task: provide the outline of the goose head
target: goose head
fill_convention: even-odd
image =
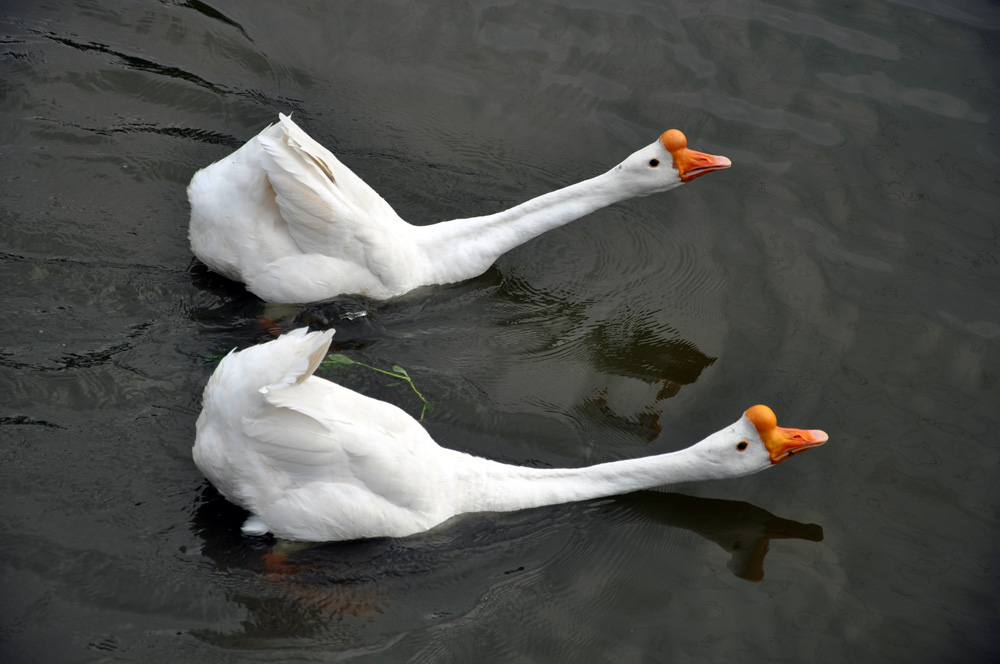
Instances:
[[[778,427],[774,412],[766,405],[755,405],[745,411],[742,417],[733,425],[712,435],[690,448],[697,456],[700,464],[712,469],[708,474],[716,478],[737,477],[758,472],[777,464],[804,450],[819,446],[827,442],[828,436],[824,431]]]
[[[670,129],[662,134],[657,141],[631,155],[616,168],[629,178],[636,191],[635,195],[640,196],[666,191],[708,173],[731,167],[731,161],[727,157],[698,152],[687,147],[687,138],[680,130]]]

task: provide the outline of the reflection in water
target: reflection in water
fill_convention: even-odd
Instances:
[[[662,431],[655,403],[676,395],[684,385],[693,384],[715,359],[705,355],[692,343],[683,339],[666,337],[667,330],[657,323],[654,313],[648,311],[630,312],[609,319],[590,330],[583,342],[589,352],[592,364],[606,374],[636,379],[658,387],[654,400],[631,416],[623,416],[616,413],[608,404],[608,388],[601,388],[598,394],[584,402],[588,409],[598,409],[616,428],[633,433],[650,441],[654,440]]]
[[[300,638],[336,628],[339,640],[355,641],[364,623],[376,623],[395,633],[437,620],[434,607],[449,606],[449,615],[465,614],[514,576],[525,573],[525,567],[559,569],[568,587],[596,581],[609,588],[618,583],[615,569],[593,570],[574,559],[576,546],[568,543],[567,532],[594,546],[608,546],[590,533],[595,511],[626,511],[641,518],[626,521],[651,522],[688,530],[718,545],[732,556],[727,567],[740,579],[756,582],[764,578],[764,561],[771,539],[823,540],[822,526],[784,519],[749,503],[651,491],[640,492],[610,499],[501,514],[480,514],[460,518],[424,535],[399,539],[384,538],[314,545],[245,537],[239,531],[246,514],[206,486],[194,516],[194,530],[203,540],[202,553],[226,574],[229,596],[248,610],[239,633],[201,635],[215,642],[262,638]],[[628,533],[611,546],[628,548]]]
[[[702,498],[673,493],[648,492],[656,496],[655,500],[646,495],[630,504],[630,507],[650,518],[667,525],[689,530],[715,543],[732,555],[727,567],[738,577],[756,583],[764,578],[763,564],[771,539],[799,539],[816,542],[823,541],[823,528],[816,524],[807,524],[782,518],[752,504],[740,501]],[[629,501],[632,496],[624,496],[623,501]]]
[[[557,412],[631,434],[648,441],[656,438],[661,431],[659,402],[677,395],[682,387],[693,384],[714,361],[670,324],[673,312],[653,298],[645,300],[612,297],[595,299],[558,288],[538,288],[519,278],[504,279],[496,294],[500,299],[493,317],[497,360],[487,379],[520,391],[520,400],[542,404],[548,412]]]
[[[692,384],[699,378],[704,369],[714,363],[715,359],[704,354],[690,341],[677,338],[667,338],[667,333],[675,331],[661,328],[657,323],[653,312],[640,311],[617,317],[595,327],[588,335],[588,343],[595,365],[607,373],[636,378],[650,384],[661,384],[656,399],[662,400],[676,395],[682,386]]]

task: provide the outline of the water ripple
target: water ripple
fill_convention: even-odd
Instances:
[[[991,118],[988,114],[974,111],[967,102],[940,91],[915,87],[907,87],[894,81],[884,72],[843,76],[822,72],[817,74],[818,79],[840,92],[863,95],[880,103],[894,106],[903,105],[910,105],[940,116],[965,120],[979,124],[988,122]]]
[[[897,45],[867,32],[847,27],[821,17],[815,13],[795,11],[775,6],[766,2],[744,2],[737,0],[712,2],[712,13],[730,18],[739,18],[748,22],[761,22],[783,32],[796,35],[804,35],[830,42],[840,50],[859,55],[871,56],[885,60],[898,60],[902,56]]]
[[[799,137],[823,146],[834,146],[844,142],[844,136],[836,126],[830,123],[808,118],[783,108],[764,108],[737,97],[728,96],[715,91],[701,92],[670,92],[669,97],[670,102],[696,109],[703,109],[725,120],[746,123],[758,128],[793,132]]]

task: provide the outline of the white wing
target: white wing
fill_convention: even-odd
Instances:
[[[268,463],[300,484],[312,482],[341,483],[366,490],[374,500],[383,499],[398,507],[423,508],[428,488],[424,484],[429,467],[437,464],[442,451],[420,424],[395,406],[369,398],[318,377],[311,377],[303,382],[276,389],[266,388],[262,391],[269,406],[260,416],[243,418],[243,431],[253,439],[253,449],[266,458]]]
[[[332,153],[310,137],[285,115],[280,115],[280,122],[261,134],[259,160],[276,194],[276,202],[293,238],[304,253],[345,256],[360,262],[365,260],[363,248],[370,243],[378,244],[385,233],[398,231],[398,226],[407,226],[383,198],[335,157]]]

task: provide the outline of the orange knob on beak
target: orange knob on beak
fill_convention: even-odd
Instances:
[[[664,147],[672,154],[675,167],[679,172],[682,182],[689,182],[694,179],[710,172],[731,167],[731,161],[723,156],[712,155],[688,149],[686,136],[679,130],[671,129],[662,134],[659,140]]]
[[[819,446],[828,441],[828,435],[820,430],[808,430],[778,427],[776,423],[776,416],[770,408],[764,405],[756,405],[746,411],[745,415],[755,426],[769,453],[772,464],[776,464],[793,455],[803,450]]]

